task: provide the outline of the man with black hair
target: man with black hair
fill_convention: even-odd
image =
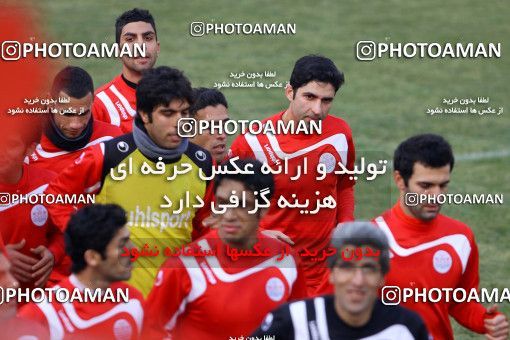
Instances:
[[[125,211],[117,205],[109,204],[106,205],[92,205],[85,207],[74,214],[70,220],[65,233],[66,250],[72,261],[72,275],[53,288],[59,290],[64,289],[68,291],[72,301],[62,302],[54,296],[51,300],[47,297],[42,303],[31,303],[23,307],[18,313],[19,317],[36,321],[48,329],[51,339],[74,338],[92,338],[139,339],[143,317],[143,297],[139,291],[122,281],[131,277],[131,256],[123,256],[131,247]],[[125,295],[117,295],[119,291],[123,291]],[[66,295],[60,292],[60,299]],[[111,295],[115,298],[106,298]],[[128,299],[124,301],[126,294]]]
[[[54,172],[24,163],[24,159],[32,152],[41,135],[43,120],[38,117],[27,119],[14,117],[0,125],[0,190],[3,200],[0,206],[0,234],[6,246],[6,252],[11,262],[11,272],[20,283],[22,288],[45,287],[53,270],[54,264],[62,259],[65,253],[62,234],[49,219],[47,208],[42,203],[16,200],[14,195],[24,195],[24,199],[42,193],[50,181],[57,176]],[[51,281],[57,281],[62,276],[55,271]]]
[[[190,107],[190,115],[198,122],[203,120],[211,122],[217,126],[225,123],[229,120],[228,109],[228,105],[225,96],[219,91],[215,89],[203,88],[198,88],[194,90],[195,100],[194,104]],[[218,164],[224,160],[227,153],[226,140],[226,135],[223,130],[220,134],[218,130],[212,131],[210,130],[202,134],[198,134],[190,140],[191,141],[209,151]]]
[[[36,146],[35,150],[29,158],[29,162],[38,167],[48,169],[58,173],[68,166],[82,153],[84,148],[109,140],[122,134],[120,129],[110,124],[93,119],[91,111],[94,94],[92,78],[83,68],[68,66],[61,70],[55,77],[52,85],[50,94],[55,103],[50,105],[51,117],[39,144]]]
[[[147,244],[151,249],[180,246],[205,232],[201,221],[209,215],[213,192],[212,184],[198,176],[201,170],[205,176],[211,177],[214,161],[206,150],[180,137],[177,131],[179,118],[189,117],[189,108],[193,101],[191,84],[180,70],[162,66],[147,71],[137,87],[137,115],[135,119],[133,132],[91,147],[70,167],[65,170],[53,181],[48,189],[48,193],[96,193],[96,203],[118,203],[128,212],[128,223],[134,244],[141,250]],[[145,294],[149,292],[159,268],[166,258],[162,253],[154,257],[138,257],[130,282]],[[49,205],[51,218],[63,229],[74,207],[69,205]],[[181,200],[185,202],[179,211]]]
[[[439,213],[442,206],[433,200],[422,202],[409,197],[424,195],[435,197],[446,192],[454,164],[454,156],[450,145],[442,136],[431,134],[424,134],[411,137],[400,144],[394,153],[394,180],[400,192],[399,201],[390,209],[374,220],[388,237],[393,256],[391,270],[387,276],[387,285],[413,289],[420,291],[436,288],[453,289],[463,289],[467,295],[472,290],[478,290],[479,282],[479,262],[477,245],[472,230],[465,224]],[[453,333],[449,319],[451,315],[463,326],[478,333],[486,333],[489,339],[507,339],[509,332],[509,325],[506,317],[497,311],[497,305],[487,309],[480,303],[473,301],[459,303],[444,297],[439,301],[405,301],[404,305],[420,314],[424,320],[434,339],[453,339]]]
[[[384,234],[371,222],[347,222],[335,229],[332,236],[331,247],[336,250],[335,254],[327,258],[330,269],[329,281],[334,287],[334,294],[293,302],[284,305],[266,316],[260,327],[252,336],[261,339],[265,336],[272,336],[279,340],[292,339],[373,339],[428,340],[428,333],[424,323],[417,314],[399,306],[385,306],[378,297],[378,291],[384,284],[385,276],[389,270],[389,244]],[[357,253],[355,261],[350,255]]]
[[[258,207],[267,199],[271,198],[274,186],[272,175],[262,173],[262,163],[255,160],[236,160],[235,165],[242,169],[250,168],[253,174],[240,174],[235,171],[236,167],[232,163],[224,164],[228,173],[218,174],[215,178],[215,186],[216,208],[223,211],[218,213],[217,229],[210,232],[181,251],[172,251],[174,255],[162,266],[147,302],[146,315],[144,325],[144,336],[151,339],[161,339],[171,334],[171,339],[224,339],[246,335],[258,325],[266,313],[286,301],[306,296],[306,288],[298,257],[293,252],[283,256],[285,244],[259,232],[259,222],[267,209]],[[206,251],[206,256],[198,254]],[[238,204],[231,204],[236,200]]]
[[[132,58],[127,56],[122,56],[122,73],[106,84],[97,89],[93,109],[93,115],[98,120],[106,122],[119,127],[125,133],[131,132],[133,128],[133,120],[136,114],[136,88],[141,78],[143,72],[150,69],[155,65],[160,49],[160,45],[157,36],[156,27],[154,19],[150,12],[144,9],[135,8],[121,14],[117,19],[115,25],[115,31],[116,43],[119,44],[119,50],[125,44],[131,45],[135,44],[145,44],[146,57],[136,57]]]
[[[261,228],[269,230],[277,237],[295,245],[299,249],[305,248],[311,251],[320,251],[328,245],[331,232],[338,223],[354,219],[354,182],[345,175],[336,175],[335,171],[346,168],[352,170],[354,166],[355,154],[351,130],[344,120],[328,113],[338,90],[344,82],[344,76],[330,59],[321,56],[309,55],[301,58],[296,62],[290,79],[290,83],[285,89],[285,94],[290,103],[287,109],[263,121],[270,122],[276,127],[280,120],[287,124],[304,122],[308,124],[312,122],[322,122],[322,133],[298,134],[254,135],[248,133],[235,139],[229,152],[229,157],[251,157],[256,158],[274,168],[288,163],[288,170],[275,174],[276,191],[267,215],[261,222]],[[328,291],[328,267],[319,261],[303,261],[305,265],[310,296],[318,295]],[[316,214],[305,214],[302,208],[279,208],[277,202],[282,196],[289,202],[310,200],[316,202],[330,196],[336,201],[335,208],[320,209]],[[290,178],[299,174],[299,182]],[[324,167],[321,175],[318,171],[318,166]],[[312,211],[316,209],[316,204],[310,207]],[[306,170],[298,169],[305,166]]]

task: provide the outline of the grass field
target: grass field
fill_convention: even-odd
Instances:
[[[504,193],[506,200],[504,206],[446,206],[445,213],[466,223],[474,230],[480,251],[481,287],[507,287],[510,283],[510,159],[509,78],[510,62],[503,44],[502,58],[484,59],[380,59],[367,63],[356,60],[354,50],[357,40],[370,40],[381,42],[483,42],[508,43],[510,28],[508,20],[510,4],[504,0],[405,1],[401,0],[373,1],[300,1],[195,1],[177,2],[92,0],[80,1],[49,0],[37,2],[42,22],[55,40],[65,42],[114,42],[114,20],[122,12],[135,6],[148,8],[155,16],[161,49],[158,65],[175,66],[185,71],[194,86],[212,87],[215,82],[228,81],[230,72],[248,72],[275,71],[277,80],[284,82],[289,78],[295,60],[305,54],[319,53],[331,58],[346,75],[346,84],[338,94],[331,112],[345,119],[353,129],[358,156],[390,158],[397,144],[405,138],[417,133],[430,132],[442,134],[451,142],[456,156],[461,156],[453,172],[450,192],[487,193]],[[230,113],[233,118],[259,119],[283,109],[288,104],[282,89],[225,89],[225,94],[230,104]],[[193,38],[189,33],[190,23],[195,21],[229,23],[241,22],[252,23],[296,23],[297,34],[288,36],[211,35]],[[390,207],[398,199],[391,177],[387,174],[373,182],[361,182],[356,189],[356,214],[358,218],[369,219]],[[469,98],[478,96],[490,97],[490,106],[505,109],[501,116],[430,116],[425,113],[428,107],[443,106],[442,98]],[[121,71],[117,60],[78,59],[71,62],[88,70],[93,77],[96,87],[111,79]],[[455,324],[456,339],[481,338],[465,330]],[[490,158],[470,157],[464,155],[501,151],[500,156]],[[507,303],[500,308],[510,316],[510,307]]]

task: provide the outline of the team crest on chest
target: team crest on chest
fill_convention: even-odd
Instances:
[[[132,334],[133,332],[132,327],[128,321],[124,319],[119,319],[114,323],[113,328],[113,332],[116,340],[125,340],[130,339],[132,338]]]
[[[446,273],[451,269],[453,260],[450,254],[444,250],[438,250],[438,251],[434,253],[433,260],[433,266],[436,271],[441,274],[445,274]]]
[[[336,164],[336,160],[334,156],[330,153],[324,153],[320,156],[319,161],[319,163],[324,165],[327,173],[330,173],[334,171]]]
[[[47,221],[48,217],[48,211],[43,205],[39,204],[34,206],[31,210],[31,219],[34,224],[39,227],[43,226]]]
[[[280,301],[283,297],[285,292],[285,286],[281,279],[274,277],[268,280],[265,287],[266,291],[267,294],[270,299],[276,302]]]

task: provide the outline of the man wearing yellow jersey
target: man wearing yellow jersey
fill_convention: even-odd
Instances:
[[[205,232],[201,221],[209,215],[213,195],[212,184],[199,176],[200,171],[207,176],[211,176],[214,161],[208,151],[179,136],[177,130],[179,118],[189,117],[189,108],[193,101],[191,84],[181,71],[163,66],[146,71],[136,90],[137,113],[133,127],[133,132],[94,146],[75,160],[74,164],[62,172],[48,187],[47,193],[96,193],[96,203],[117,203],[126,210],[132,243],[143,253],[136,259],[130,283],[147,295],[151,288],[158,269],[165,260],[164,250],[167,246],[173,249],[189,242]],[[72,210],[72,205],[53,205],[48,207],[52,220],[63,230]],[[143,256],[150,251],[152,255],[159,252],[158,256]]]

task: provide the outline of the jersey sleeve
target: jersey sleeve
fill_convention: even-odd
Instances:
[[[55,264],[59,263],[64,257],[66,255],[64,237],[62,231],[59,229],[50,221],[49,231],[47,236],[48,238],[48,248],[53,255]]]
[[[175,326],[179,315],[185,311],[186,305],[186,300],[192,288],[191,280],[186,269],[178,258],[170,258],[161,268],[156,277],[155,283],[149,295],[145,304],[145,312],[144,325],[142,334],[143,338],[152,339],[160,339],[168,337],[169,333]]]
[[[340,175],[339,179],[337,182],[337,223],[341,223],[354,220],[354,211],[355,207],[354,190],[355,181],[350,179],[348,175]],[[348,150],[346,166],[347,170],[354,170],[355,154],[355,149],[350,128],[347,137]]]
[[[296,280],[293,285],[288,301],[292,301],[300,299],[308,298],[308,290],[306,282],[305,274],[299,255],[296,254],[294,257],[296,264],[297,272],[297,276]]]
[[[211,206],[214,201],[214,180],[209,180],[211,181],[207,181],[206,187],[206,191],[203,198],[204,206],[200,208],[196,211],[195,216],[192,221],[193,228],[192,233],[192,241],[193,241],[205,235],[210,231],[209,227],[204,226],[203,221],[211,215]],[[217,164],[213,157],[212,159],[211,168],[213,169]]]
[[[101,100],[96,95],[93,102],[92,111],[93,118],[99,121],[105,122],[107,123],[111,123],[109,117],[107,110],[105,106]]]
[[[289,309],[289,305],[285,304],[268,314],[266,316],[257,330],[254,331],[251,336],[257,338],[263,339],[267,337],[275,339],[288,340],[294,339],[294,330],[292,320]]]
[[[102,143],[93,146],[85,151],[69,166],[60,173],[55,179],[51,181],[45,193],[50,194],[55,196],[69,194],[95,194],[99,192],[102,184],[101,183],[103,159]],[[49,212],[50,217],[53,223],[62,231],[64,231],[72,213],[80,207],[69,204],[64,204],[54,203],[46,206]]]
[[[468,301],[470,302],[457,303],[453,302],[449,307],[449,314],[458,322],[465,327],[473,331],[481,334],[486,332],[483,319],[493,317],[487,314],[485,308],[482,304],[475,301]],[[479,286],[479,258],[477,246],[473,236],[471,234],[470,242],[471,250],[469,259],[464,273],[460,282],[460,286],[457,288],[463,288],[467,293],[472,289],[478,290]]]

